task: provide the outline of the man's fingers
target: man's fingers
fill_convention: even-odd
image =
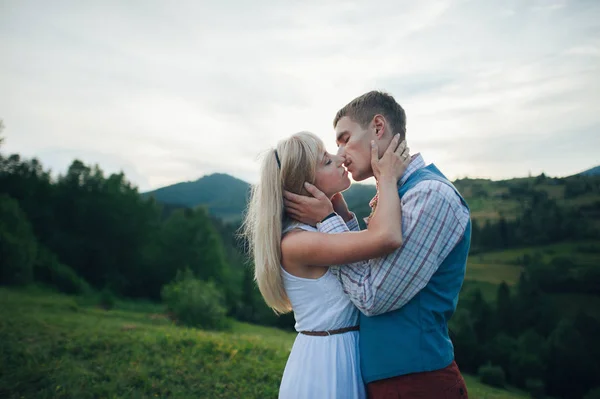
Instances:
[[[284,200],[284,204],[286,211],[292,210],[300,212],[302,210],[300,207],[300,205],[295,203]]]
[[[299,214],[297,212],[290,210],[289,210],[286,212],[288,216],[294,219],[298,219],[299,218]]]
[[[285,199],[298,203],[303,199],[303,196],[298,195],[294,193],[284,190],[283,195]]]
[[[306,189],[313,197],[317,198],[321,199],[320,198],[324,197],[324,193],[320,191],[317,187],[307,182],[304,183]]]

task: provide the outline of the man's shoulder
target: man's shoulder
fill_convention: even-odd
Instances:
[[[423,195],[432,196],[437,200],[443,202],[447,202],[458,205],[462,205],[462,202],[456,190],[449,181],[447,182],[435,179],[427,179],[419,182],[406,192],[410,196],[417,196]]]
[[[425,179],[419,182],[407,191],[412,192],[430,192],[428,191],[438,192],[444,195],[452,194],[456,196],[456,192],[450,181],[446,182],[436,179]]]

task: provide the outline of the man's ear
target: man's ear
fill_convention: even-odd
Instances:
[[[375,135],[376,135],[378,139],[382,139],[384,136],[386,129],[386,121],[382,114],[376,114],[373,119],[373,123],[375,130]]]

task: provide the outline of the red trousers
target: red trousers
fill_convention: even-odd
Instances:
[[[416,373],[394,377],[388,379],[380,380],[367,384],[368,399],[468,399],[467,389],[463,378],[458,368],[457,364],[453,361],[448,367],[436,371]]]

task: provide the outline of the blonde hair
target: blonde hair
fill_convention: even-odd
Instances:
[[[277,314],[291,312],[291,305],[284,288],[281,269],[281,242],[285,216],[283,201],[283,189],[303,196],[308,194],[304,187],[304,182],[314,183],[317,165],[325,149],[322,141],[311,132],[300,132],[278,143],[275,149],[267,151],[262,160],[259,183],[253,186],[249,203],[242,228],[243,235],[248,242],[250,254],[254,261],[254,278],[265,301]]]

